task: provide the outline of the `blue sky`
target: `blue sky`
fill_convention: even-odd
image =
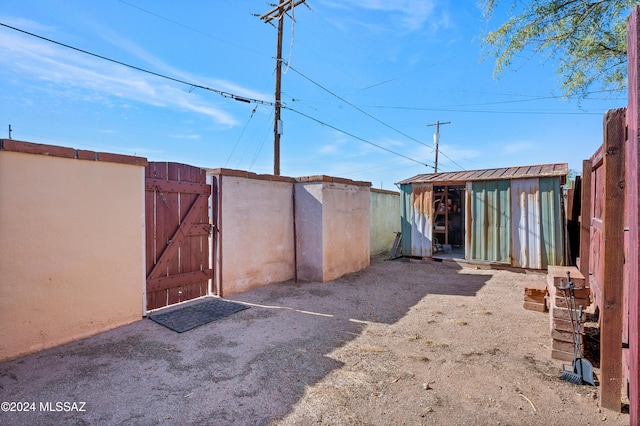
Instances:
[[[538,57],[519,60],[498,79],[493,78],[493,61],[481,61],[483,52],[480,37],[485,28],[495,28],[506,15],[501,12],[487,24],[476,1],[416,0],[310,0],[294,9],[295,24],[285,18],[283,58],[291,66],[283,68],[282,101],[281,175],[294,177],[321,174],[368,181],[376,188],[395,189],[394,183],[417,174],[434,172],[433,123],[451,121],[440,129],[439,171],[466,170],[567,161],[570,169],[581,170],[582,160],[588,158],[602,142],[603,112],[626,105],[626,93],[594,93],[587,99],[563,99],[555,64]],[[273,173],[273,106],[240,102],[209,91],[128,68],[0,26],[0,98],[0,137],[6,138],[11,124],[13,139],[148,157],[149,161],[174,161],[208,168],[225,167],[261,173]],[[0,23],[185,82],[268,103],[274,102],[276,29],[256,17],[272,8],[267,2],[241,0],[237,1],[65,0],[9,0],[0,9]]]

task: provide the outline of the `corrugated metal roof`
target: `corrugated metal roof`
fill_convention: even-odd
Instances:
[[[469,181],[500,180],[560,176],[566,176],[568,173],[568,163],[556,163],[550,164],[523,166],[478,170],[454,172],[423,174],[417,175],[399,182],[397,184],[428,183],[437,183],[462,184]]]

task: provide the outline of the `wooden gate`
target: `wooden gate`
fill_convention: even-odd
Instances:
[[[209,294],[209,281],[213,276],[210,259],[209,237],[213,228],[209,219],[208,200],[212,190],[206,182],[206,171],[200,168],[182,164],[161,162],[149,162],[146,168],[146,236],[147,310],[155,309]]]

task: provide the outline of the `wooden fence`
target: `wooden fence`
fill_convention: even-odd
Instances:
[[[589,278],[594,305],[599,318],[600,332],[600,405],[605,408],[620,411],[622,398],[628,397],[631,425],[640,424],[640,380],[639,359],[640,297],[638,280],[640,268],[640,221],[638,216],[640,195],[638,172],[640,165],[638,145],[640,139],[639,124],[640,61],[638,54],[640,43],[640,7],[636,7],[628,20],[628,108],[607,111],[604,120],[604,142],[591,158],[583,161],[579,266],[583,275]]]

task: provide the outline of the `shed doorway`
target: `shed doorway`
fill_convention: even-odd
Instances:
[[[438,259],[465,259],[465,234],[466,212],[465,193],[466,189],[464,185],[433,185],[433,194],[434,209],[433,218],[433,258]]]

